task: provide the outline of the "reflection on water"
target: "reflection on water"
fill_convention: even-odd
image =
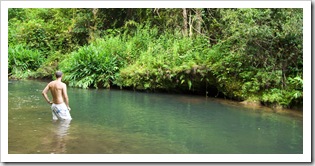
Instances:
[[[70,126],[71,120],[53,120],[54,127],[53,130],[55,134],[53,138],[56,141],[54,141],[52,146],[53,148],[51,153],[66,153],[66,141],[67,141],[65,137],[68,135],[68,130]]]
[[[84,154],[258,154],[274,154],[303,153],[303,122],[302,117],[282,112],[269,111],[262,108],[246,108],[236,104],[229,104],[225,102],[198,96],[189,96],[151,93],[142,93],[117,90],[83,89],[67,88],[70,101],[72,121],[52,121],[50,107],[42,98],[40,91],[45,87],[46,83],[37,81],[24,81],[16,82],[12,81],[9,85],[9,153],[16,154],[53,153]]]

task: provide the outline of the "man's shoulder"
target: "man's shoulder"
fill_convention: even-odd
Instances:
[[[52,86],[50,85],[54,84],[54,81],[52,81],[48,83],[48,86]]]
[[[54,80],[48,83],[50,84],[47,85],[51,85],[55,84],[56,81]]]
[[[66,87],[66,84],[63,82],[60,83],[65,87]]]
[[[55,80],[53,81],[52,81],[47,85],[52,86],[61,86],[59,85],[63,86],[66,86],[66,84],[62,82],[59,82]]]

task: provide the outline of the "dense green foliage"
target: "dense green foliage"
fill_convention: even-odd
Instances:
[[[103,87],[108,88],[112,87],[131,88],[139,90],[188,92],[212,96],[220,96],[242,101],[242,100],[257,101],[267,105],[278,105],[290,107],[302,104],[303,98],[303,41],[302,24],[303,14],[302,9],[9,9],[9,77],[14,78],[25,78],[29,77],[42,78],[51,78],[54,71],[61,70],[65,73],[64,80],[71,86],[86,88],[93,87],[98,88]]]
[[[9,47],[8,54],[9,58],[8,65],[8,71],[10,75],[14,75],[14,77],[25,78],[31,76],[40,66],[44,61],[44,57],[41,56],[41,52],[37,50],[33,50],[26,48],[22,45],[14,45],[14,47]]]
[[[124,51],[123,43],[122,43],[117,36],[116,38],[108,38],[107,40],[99,39],[95,41],[89,45],[81,48],[77,51],[70,54],[60,65],[63,72],[67,73],[64,78],[64,80],[69,82],[70,86],[74,86],[86,88],[92,86],[97,87],[101,86],[109,88],[111,84],[116,78],[120,68],[124,65],[124,60],[120,57],[123,55]]]

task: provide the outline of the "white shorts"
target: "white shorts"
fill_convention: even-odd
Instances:
[[[66,105],[64,104],[66,103],[62,103],[60,104],[52,104],[51,108],[52,110],[53,120],[66,120],[66,119],[70,120],[72,119],[69,111]]]

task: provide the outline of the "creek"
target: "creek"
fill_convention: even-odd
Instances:
[[[49,104],[47,104],[42,96],[41,92],[48,82],[30,80],[24,81],[9,81],[8,90],[8,96],[9,154],[49,154],[54,153],[65,154],[303,154],[303,115],[289,113],[285,111],[274,111],[270,109],[259,107],[245,107],[236,103],[199,96],[138,92],[122,90],[96,89],[81,89],[68,87],[72,120],[52,122],[52,115]]]

